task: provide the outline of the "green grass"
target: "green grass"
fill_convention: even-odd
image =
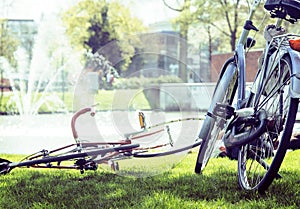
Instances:
[[[129,89],[125,90],[121,89],[117,90],[108,91],[104,90],[99,90],[97,95],[96,95],[94,99],[96,103],[99,103],[99,109],[102,110],[114,110],[143,109],[151,109],[151,108],[144,94],[141,90],[133,89],[135,90]]]
[[[104,111],[109,110],[117,110],[140,109],[151,109],[151,108],[144,94],[141,90],[134,90],[130,89],[126,90],[118,89],[116,90],[99,90],[97,95],[96,94],[94,98],[94,103],[99,103],[98,110]],[[10,97],[12,97],[12,93],[6,92],[3,97],[1,106],[0,107],[0,112],[16,113],[18,111],[13,102],[10,102]],[[73,102],[74,96],[72,92],[65,92],[64,95],[61,93],[56,93],[57,97],[61,99],[64,103],[67,108],[69,112],[73,111]],[[44,103],[39,110],[40,113],[45,113],[54,111],[56,110],[50,110]],[[61,111],[61,108],[58,108],[57,111]],[[51,103],[50,106],[54,106]],[[94,104],[89,104],[92,105]]]
[[[285,177],[274,182],[265,195],[261,195],[255,192],[242,191],[238,186],[237,181],[237,162],[226,159],[211,159],[206,169],[202,175],[196,175],[193,171],[197,155],[196,151],[188,155],[177,165],[172,169],[162,174],[145,178],[123,177],[106,170],[99,169],[95,172],[89,170],[82,175],[78,171],[62,170],[17,168],[13,170],[8,174],[0,177],[0,208],[54,208],[142,208],[172,208],[176,209],[181,208],[281,208],[300,208],[300,150],[288,153],[282,166],[281,173]],[[22,156],[8,155],[0,155],[2,157],[17,160]]]

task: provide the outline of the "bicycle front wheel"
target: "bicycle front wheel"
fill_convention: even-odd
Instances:
[[[215,148],[216,141],[221,139],[222,135],[221,131],[224,129],[225,123],[224,118],[213,115],[213,111],[217,103],[225,105],[231,106],[233,102],[237,87],[237,78],[238,74],[237,69],[235,63],[230,63],[226,68],[225,72],[222,75],[217,84],[208,113],[205,119],[200,132],[199,137],[203,140],[198,153],[198,157],[195,168],[195,173],[201,173],[206,166]]]
[[[267,124],[266,131],[257,139],[241,147],[239,151],[238,162],[238,177],[240,186],[246,190],[257,190],[260,192],[264,192],[269,186],[275,178],[279,178],[280,176],[278,172],[286,153],[287,147],[290,140],[297,111],[299,99],[291,98],[289,94],[289,89],[291,82],[291,70],[292,66],[290,57],[286,55],[272,68],[264,80],[265,82],[262,87],[253,103],[254,109],[259,110],[264,109],[267,114]]]

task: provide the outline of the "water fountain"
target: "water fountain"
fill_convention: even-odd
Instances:
[[[22,115],[34,115],[42,111],[40,107],[44,106],[48,112],[57,112],[66,111],[64,103],[53,88],[55,83],[70,65],[74,65],[74,60],[71,56],[70,49],[67,45],[67,43],[64,39],[59,27],[54,29],[51,25],[53,25],[53,20],[44,19],[40,23],[37,36],[36,35],[34,46],[32,50],[32,59],[30,60],[25,50],[20,47],[15,53],[15,57],[17,61],[17,69],[13,69],[7,70],[7,75],[13,88],[13,95],[11,98],[10,104],[15,107],[15,112]]]
[[[63,34],[63,28],[51,17],[45,17],[39,24],[38,33],[35,38],[31,60],[23,48],[19,48],[15,53],[15,57],[18,63],[17,69],[8,66],[6,62],[1,59],[3,63],[6,63],[5,73],[5,77],[9,78],[13,91],[8,93],[12,95],[7,103],[8,115],[0,117],[0,153],[14,153],[27,154],[46,148],[64,144],[66,140],[72,140],[70,125],[71,114],[69,114],[59,91],[54,89],[56,82],[61,78],[62,72],[71,71],[73,75],[79,74],[82,68],[81,64],[76,61],[80,58],[71,49]],[[57,114],[39,114],[44,111]],[[68,83],[72,82],[69,76]],[[76,77],[72,79],[76,82]],[[70,87],[72,92],[72,85]]]
[[[37,72],[36,69],[31,67],[28,70],[22,62],[22,65],[20,61],[24,55],[24,51],[20,48],[16,53],[19,66],[21,66],[18,71],[18,74],[9,74],[9,79],[12,86],[12,95],[8,103],[12,108],[8,108],[8,112],[15,112],[21,115],[33,115],[38,114],[40,109],[43,105],[47,105],[47,110],[51,112],[56,111],[65,111],[65,106],[62,100],[58,96],[55,92],[50,92],[52,85],[57,78],[62,68],[59,68],[54,74],[50,76],[50,80],[47,80],[48,76],[46,76],[48,69],[45,70],[45,72]]]

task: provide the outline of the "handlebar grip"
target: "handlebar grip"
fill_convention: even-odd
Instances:
[[[92,112],[89,114],[93,117],[94,117],[96,113],[95,106],[97,105],[93,105],[91,108],[90,112]]]

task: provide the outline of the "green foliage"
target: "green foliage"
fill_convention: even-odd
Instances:
[[[207,31],[208,35],[212,36],[212,43],[218,50],[223,51],[231,51],[235,49],[237,35],[243,26],[243,22],[246,17],[247,19],[247,6],[246,2],[239,0],[225,1],[227,0],[213,1],[209,1],[197,0],[194,2],[195,12],[193,13],[193,17],[196,23],[203,24],[203,26]]]
[[[2,56],[8,60],[11,66],[16,66],[16,61],[14,57],[14,53],[16,50],[19,44],[19,41],[12,37],[11,32],[7,29],[6,24],[7,24],[7,20],[3,19],[0,18],[0,57]],[[1,69],[2,67],[0,62],[0,71],[5,69]]]
[[[227,1],[225,0],[215,1],[195,0],[191,5],[191,15],[189,16],[191,21],[191,28],[196,28],[196,36],[192,39],[200,39],[199,42],[203,45],[209,45],[211,52],[226,52],[234,50],[237,39],[244,25],[244,21],[248,18],[248,14],[252,1],[240,0],[233,0]],[[255,26],[259,28],[260,31],[256,34],[252,31],[249,36],[254,36],[257,41],[256,49],[264,47],[264,41],[263,34],[264,26],[271,23],[274,23],[274,19],[269,18],[269,14],[263,9],[263,3],[262,1],[255,13],[253,22]],[[265,22],[261,24],[263,20]],[[197,35],[197,34],[201,34],[201,36]]]
[[[103,54],[111,61],[115,57],[120,55],[124,63],[121,69],[125,70],[130,62],[130,58],[134,55],[135,49],[131,43],[137,43],[136,37],[131,35],[144,31],[145,29],[141,21],[131,16],[129,9],[127,8],[118,1],[110,1],[108,2],[104,0],[99,1],[91,0],[82,0],[72,7],[63,14],[63,21],[66,26],[66,31],[70,38],[71,44],[79,50],[85,49],[87,51],[92,51],[93,53],[114,40],[117,47],[109,54]]]
[[[189,27],[193,22],[193,15],[190,8],[191,6],[191,0],[185,0],[182,6],[182,8],[180,8],[180,12],[177,18],[176,18],[171,22],[173,22],[175,26],[179,26],[181,35],[183,38],[187,38],[187,34],[188,34]]]
[[[11,106],[9,103],[9,101],[10,97],[6,95],[4,95],[1,99],[0,113],[6,113],[11,112],[14,108],[15,110],[15,106]]]
[[[226,158],[222,159],[211,159],[206,169],[201,176],[194,174],[194,164],[197,157],[197,152],[195,151],[186,156],[181,162],[172,169],[162,174],[146,178],[139,178],[119,176],[107,170],[100,169],[96,172],[88,171],[81,176],[78,171],[61,170],[17,168],[10,173],[4,176],[0,176],[0,208],[23,208],[111,208],[136,208],[140,209],[147,208],[175,208],[191,209],[196,208],[262,208],[283,208],[296,209],[300,207],[299,183],[300,168],[299,151],[290,152],[288,153],[282,166],[281,173],[284,178],[273,183],[265,195],[261,195],[256,192],[252,192],[242,191],[237,184],[237,162]],[[18,158],[13,155],[0,155],[3,158]]]
[[[156,78],[151,78],[145,77],[141,76],[143,77],[122,78],[116,79],[114,86],[115,89],[138,89],[144,87],[146,87],[150,85],[154,85],[162,83],[178,83],[182,82],[182,80],[176,76],[160,76]]]

